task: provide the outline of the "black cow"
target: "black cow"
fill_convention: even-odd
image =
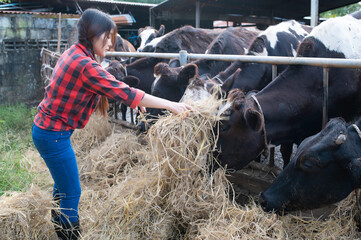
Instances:
[[[189,83],[193,79],[199,79],[199,75],[207,74],[207,76],[213,76],[225,69],[230,65],[230,62],[199,59],[183,67],[173,68],[164,63],[157,64],[154,69],[154,73],[156,80],[153,84],[151,94],[163,98],[174,101],[179,101],[182,97]],[[243,55],[249,46],[253,39],[257,36],[257,32],[241,27],[231,27],[222,32],[208,47],[206,52],[210,54],[238,54]],[[157,109],[153,109],[149,112],[155,116],[160,114],[161,110]]]
[[[186,50],[187,52],[198,53],[204,53],[207,47],[219,33],[224,30],[216,30],[200,29],[194,28],[190,26],[186,26],[175,30],[163,36],[162,35],[162,40],[158,43],[155,50],[156,52],[171,53],[177,53],[181,50]],[[155,58],[141,58],[130,64],[125,65],[125,68],[121,69],[122,76],[129,75],[139,78],[140,82],[138,88],[150,94],[151,92],[151,86],[154,80],[155,79],[153,75],[154,71],[154,67],[157,63],[162,62],[167,60]]]
[[[306,138],[300,145],[295,156],[290,163],[274,181],[270,187],[261,194],[259,201],[265,211],[274,211],[278,212],[317,208],[340,201],[345,198],[355,189],[361,187],[361,118],[354,124],[347,126],[346,122],[340,118],[336,118],[331,120],[321,132],[313,136]]]
[[[139,84],[139,79],[132,76],[123,76],[121,69],[125,67],[119,62],[120,61],[114,60],[110,62],[109,66],[104,69],[114,76],[117,80],[122,81],[131,87],[137,87]],[[122,120],[126,121],[126,117],[127,107],[125,104],[121,104],[121,106]],[[112,99],[108,99],[109,103],[114,103],[114,100]],[[118,103],[115,103],[117,108],[118,104]],[[118,117],[116,116],[115,116],[116,118]]]
[[[230,98],[233,103],[233,109],[228,120],[223,122],[218,144],[220,150],[219,159],[222,164],[234,169],[241,169],[258,156],[271,143],[276,145],[294,143],[299,143],[305,138],[319,131],[321,127],[323,94],[322,67],[294,65],[289,67],[268,85],[254,96],[245,96],[239,92],[235,91]],[[301,43],[298,50],[298,56],[307,57],[342,58],[361,58],[361,44],[359,40],[361,29],[361,21],[349,16],[327,20],[316,27]],[[353,69],[329,68],[329,117],[335,117],[340,116],[349,121],[354,117],[361,113],[361,97],[359,93],[361,89],[361,71]]]

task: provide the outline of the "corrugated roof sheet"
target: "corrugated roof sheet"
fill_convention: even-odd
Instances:
[[[0,13],[7,14],[24,14],[41,15],[46,15],[50,16],[51,15],[58,16],[58,13],[47,12],[43,12],[25,11],[14,11],[4,10],[0,10]],[[68,14],[62,13],[62,16],[65,17],[69,17],[80,18],[80,15],[78,14]]]
[[[95,2],[104,3],[119,4],[123,5],[138,6],[149,7],[153,7],[157,5],[157,4],[142,3],[136,2],[127,2],[123,1],[107,0],[78,0],[78,2]]]

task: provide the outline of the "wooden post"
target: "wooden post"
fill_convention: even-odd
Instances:
[[[58,32],[58,39],[57,48],[57,52],[60,53],[60,49],[61,37],[61,12],[59,12],[59,17]]]

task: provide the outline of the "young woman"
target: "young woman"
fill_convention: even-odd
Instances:
[[[95,54],[103,58],[111,46],[111,36],[116,30],[116,26],[109,15],[94,9],[87,9],[82,15],[78,23],[78,43],[72,46],[62,54],[55,67],[49,84],[45,89],[45,95],[38,107],[38,112],[35,117],[32,134],[34,143],[49,169],[54,181],[53,196],[60,203],[61,215],[52,210],[52,215],[57,235],[62,239],[78,239],[80,234],[78,211],[78,207],[81,191],[77,162],[70,140],[73,130],[77,128],[83,128],[87,123],[90,116],[94,111],[97,105],[104,109],[105,104],[98,103],[107,98],[119,100],[133,108],[139,107],[144,112],[146,107],[167,109],[176,114],[186,111],[193,111],[192,107],[182,103],[173,102],[146,94],[140,90],[132,88],[117,80],[100,66],[95,59]]]

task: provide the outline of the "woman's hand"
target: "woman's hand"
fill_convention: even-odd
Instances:
[[[188,111],[187,117],[188,115],[189,117],[189,112],[194,110],[191,106],[184,103],[174,102],[170,102],[170,106],[169,106],[168,110],[174,113],[174,114],[178,114],[183,112]]]

